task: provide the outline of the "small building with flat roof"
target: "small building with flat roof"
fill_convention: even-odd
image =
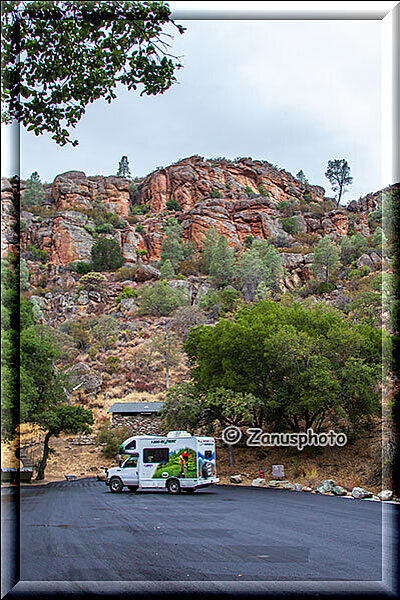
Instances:
[[[165,403],[163,402],[119,402],[112,405],[108,411],[112,416],[112,425],[128,427],[132,430],[132,435],[149,435],[162,433],[160,413]]]

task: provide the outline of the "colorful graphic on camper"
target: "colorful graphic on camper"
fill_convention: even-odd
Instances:
[[[152,477],[156,479],[160,478],[164,479],[170,476],[174,476],[178,478],[197,478],[197,469],[196,452],[192,449],[188,448],[184,448],[170,453],[168,463],[160,463]]]

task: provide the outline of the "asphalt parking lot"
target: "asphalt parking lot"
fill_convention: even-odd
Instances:
[[[56,582],[197,581],[278,581],[372,582],[382,579],[382,536],[383,514],[391,518],[398,506],[281,490],[225,486],[217,486],[188,495],[173,496],[162,492],[145,492],[112,494],[104,483],[88,479],[74,482],[61,482],[35,487],[22,487],[20,499],[21,514],[20,579],[26,582]]]

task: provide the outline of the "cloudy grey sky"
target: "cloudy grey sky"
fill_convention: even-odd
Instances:
[[[82,170],[89,174],[115,174],[120,156],[128,155],[133,176],[143,176],[161,164],[165,166],[183,157],[198,154],[207,157],[225,156],[229,158],[244,156],[267,160],[295,174],[302,168],[312,183],[325,186],[329,195],[331,191],[323,172],[330,158],[347,158],[355,181],[344,201],[381,188],[381,22],[370,20],[328,21],[192,20],[179,22],[188,28],[184,35],[176,34],[172,44],[173,53],[181,56],[184,67],[177,74],[179,82],[163,95],[152,97],[138,95],[121,88],[117,99],[110,106],[101,100],[89,106],[76,131],[79,147],[58,147],[49,136],[37,137],[21,128],[21,177],[26,178],[36,169],[44,181],[52,181],[56,174],[72,169]]]

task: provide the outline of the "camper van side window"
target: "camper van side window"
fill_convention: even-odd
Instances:
[[[134,440],[130,442],[125,448],[125,450],[134,449],[136,448],[136,441]]]
[[[169,459],[169,449],[164,447],[160,448],[145,448],[143,451],[143,463],[168,463]]]

